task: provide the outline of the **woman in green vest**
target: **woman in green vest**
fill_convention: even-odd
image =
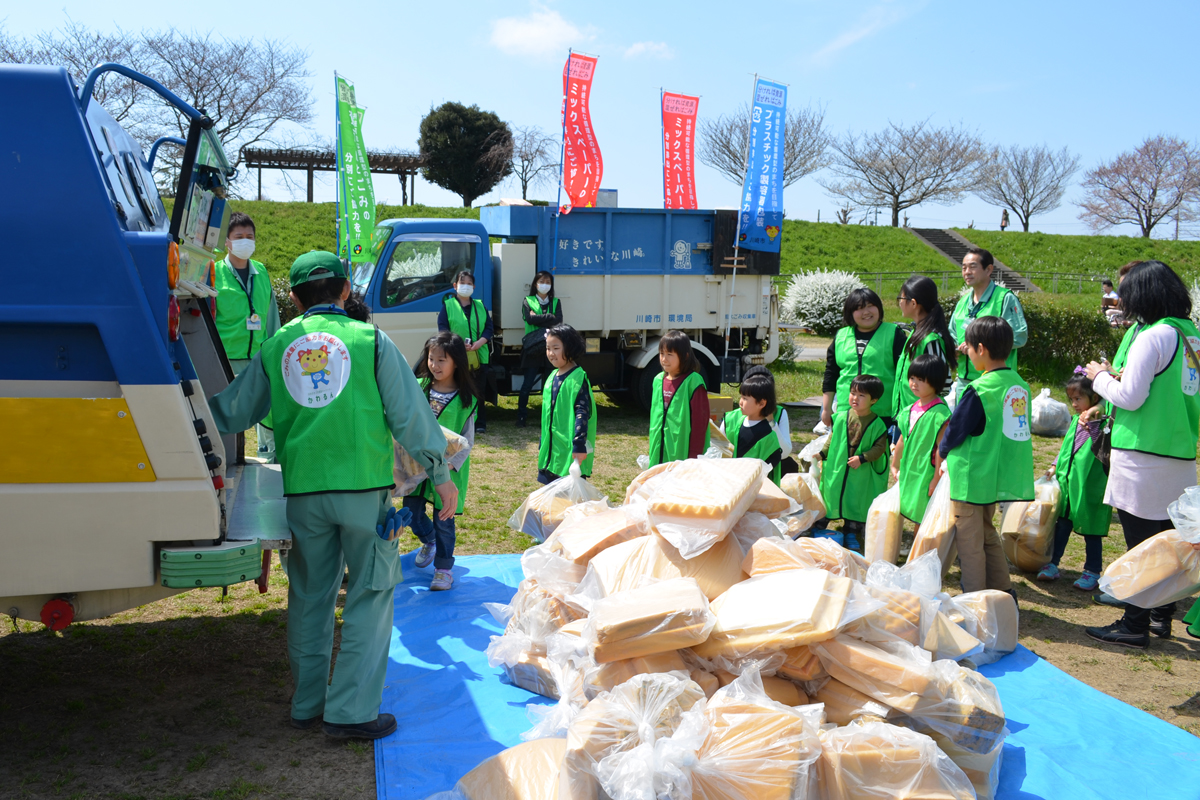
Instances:
[[[1200,345],[1200,334],[1191,320],[1192,303],[1186,286],[1176,273],[1160,261],[1146,261],[1132,268],[1120,285],[1121,304],[1127,318],[1139,324],[1126,352],[1125,364],[1117,376],[1115,366],[1093,361],[1085,368],[1097,394],[1112,405],[1110,470],[1103,501],[1117,511],[1127,545],[1131,548],[1160,532],[1173,528],[1166,507],[1196,482],[1196,448],[1200,418],[1200,368],[1195,354]],[[1170,636],[1175,603],[1150,610],[1126,605],[1123,617],[1110,625],[1085,629],[1088,636],[1100,641],[1145,649],[1151,633],[1166,638]]]
[[[913,321],[913,330],[909,333],[897,363],[892,410],[898,415],[900,411],[917,401],[917,397],[910,388],[907,377],[910,365],[922,354],[933,356],[947,365],[948,372],[952,374],[957,362],[956,344],[950,333],[944,311],[939,303],[937,285],[932,279],[922,276],[913,276],[902,286],[898,299],[898,304],[902,316]]]
[[[827,351],[826,368],[822,386],[823,396],[821,420],[826,426],[832,426],[835,398],[837,412],[847,411],[849,407],[849,390],[852,381],[861,374],[874,375],[882,381],[884,393],[876,404],[874,413],[886,419],[891,418],[895,410],[892,405],[896,367],[906,340],[905,332],[893,323],[884,322],[883,302],[873,290],[862,288],[851,292],[843,304],[844,327],[838,331]]]
[[[769,469],[768,475],[776,485],[780,484],[782,452],[778,436],[772,423],[777,405],[774,382],[767,376],[757,374],[746,377],[740,384],[739,407],[726,414],[722,426],[722,431],[734,447],[734,458],[756,458],[765,462]]]
[[[473,381],[478,390],[478,403],[475,426],[476,433],[486,432],[485,403],[491,393],[488,389],[490,379],[487,368],[490,361],[490,342],[494,334],[492,318],[483,301],[473,298],[475,283],[472,272],[464,270],[456,277],[454,290],[443,298],[443,308],[438,317],[438,330],[453,332],[464,340]]]
[[[950,409],[940,395],[948,381],[949,373],[946,363],[933,355],[926,353],[918,356],[905,373],[905,382],[916,400],[900,410],[897,415],[897,424],[901,434],[892,456],[892,472],[900,487],[900,513],[916,526],[913,533],[917,533],[937,480],[938,468],[941,462],[937,449],[950,416]]]
[[[546,351],[548,360],[555,370],[543,387],[541,437],[539,448],[537,480],[544,485],[566,475],[573,463],[578,463],[584,478],[592,474],[596,432],[596,408],[591,386],[586,374],[576,361],[585,351],[585,344],[581,335],[569,325],[559,324],[546,332]]]
[[[706,451],[709,445],[709,408],[707,386],[687,334],[678,330],[670,330],[659,340],[659,360],[663,370],[655,377],[652,390],[649,438],[649,465],[654,466],[666,462],[698,457]]]
[[[886,423],[873,411],[886,391],[882,382],[877,376],[863,374],[852,380],[846,409],[835,414],[829,437],[820,455],[824,462],[821,479],[821,490],[828,520],[842,519],[847,548],[861,551],[863,540],[857,536],[863,532],[870,504],[887,489],[889,442]]]
[[[472,448],[474,444],[474,416],[478,403],[468,364],[467,351],[463,339],[455,333],[440,332],[426,343],[415,371],[416,376],[440,425],[466,438]],[[452,589],[456,527],[455,517],[443,520],[436,514],[427,516],[426,503],[432,504],[436,511],[442,511],[442,502],[428,478],[410,495],[404,498],[403,505],[413,513],[411,528],[422,544],[416,556],[415,565],[422,569],[433,563],[435,571],[429,590],[438,591]],[[451,479],[458,490],[456,515],[463,514],[467,492],[470,464],[470,447],[447,461]]]
[[[532,286],[534,293],[525,297],[522,307],[522,315],[525,326],[522,344],[522,353],[519,369],[523,378],[519,394],[516,427],[526,427],[528,399],[533,386],[539,377],[544,381],[551,368],[546,358],[545,337],[546,330],[562,323],[564,319],[560,300],[555,296],[553,273],[541,270],[535,274]]]

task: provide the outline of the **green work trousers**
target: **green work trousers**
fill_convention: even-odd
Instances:
[[[266,463],[272,464],[276,463],[276,453],[273,429],[257,423],[255,427],[258,445],[257,450],[258,457],[265,459]],[[251,363],[251,359],[230,359],[229,362],[236,378]],[[270,414],[266,420],[270,421]]]
[[[387,542],[378,537],[375,526],[383,522],[390,503],[388,490],[355,493],[327,493],[287,497],[286,514],[294,541],[288,560],[288,650],[295,691],[292,701],[292,718],[307,719],[323,716],[325,723],[358,724],[375,720],[379,713],[392,630],[395,585],[402,579],[397,541]],[[349,570],[339,653],[331,681],[330,674],[336,603],[346,565]]]

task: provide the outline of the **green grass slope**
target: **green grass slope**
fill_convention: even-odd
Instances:
[[[837,269],[860,273],[883,272],[935,272],[955,268],[949,261],[914,236],[901,229],[884,226],[866,226],[787,220],[784,225],[781,259],[781,272],[788,274],[811,270]]]

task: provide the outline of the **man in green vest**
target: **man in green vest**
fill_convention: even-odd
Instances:
[[[950,330],[958,347],[959,352],[966,353],[965,330],[974,319],[991,316],[1003,318],[1008,324],[1013,334],[1012,350],[1006,361],[1007,367],[1017,370],[1017,350],[1028,341],[1028,328],[1020,302],[1015,293],[993,282],[994,258],[988,250],[972,246],[962,260],[962,276],[969,290],[959,300],[950,319]],[[955,385],[955,397],[961,397],[966,385],[979,377],[980,373],[967,358],[961,358]]]
[[[336,738],[382,738],[396,729],[394,716],[379,713],[392,630],[395,585],[402,579],[396,536],[383,540],[376,529],[387,517],[393,480],[393,436],[429,474],[443,506],[439,515],[449,519],[457,507],[457,492],[444,461],[446,440],[415,377],[395,345],[372,326],[349,319],[342,306],[351,293],[346,268],[333,253],[313,251],[297,258],[291,269],[292,300],[302,314],[268,340],[232,384],[208,403],[221,433],[243,430],[272,412],[286,499],[286,516],[294,539],[288,562],[288,649],[295,689],[291,706],[292,726],[303,729],[323,723],[325,733]],[[329,678],[337,600],[345,566],[349,569],[339,654],[331,682]]]
[[[259,350],[263,342],[280,329],[280,317],[267,271],[261,262],[250,259],[255,250],[256,229],[252,219],[244,212],[232,212],[227,231],[227,255],[213,266],[213,284],[218,294],[215,305],[215,322],[234,375],[240,374]],[[268,419],[268,426],[256,426],[259,456],[271,463],[275,458],[274,436]]]

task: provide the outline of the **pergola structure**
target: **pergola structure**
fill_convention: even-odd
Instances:
[[[262,169],[301,170],[307,171],[307,202],[313,202],[313,177],[315,171],[336,171],[336,152],[331,150],[246,148],[242,154],[244,167],[258,169],[258,199],[262,197]],[[418,153],[396,153],[368,152],[367,157],[371,172],[379,174],[394,174],[398,176],[402,187],[402,205],[415,204],[415,179],[417,170],[424,165],[424,158]]]

